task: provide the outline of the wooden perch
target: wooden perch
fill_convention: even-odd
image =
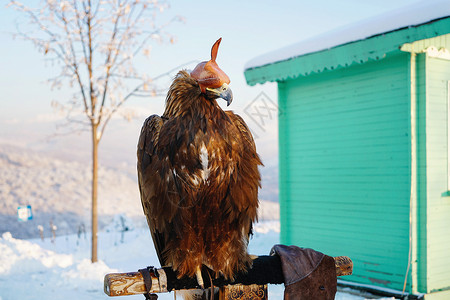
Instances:
[[[226,280],[222,277],[213,280],[214,286],[220,287],[232,284],[240,284],[247,285],[256,284],[260,285],[271,284],[282,284],[284,280],[281,268],[281,262],[279,256],[260,256],[254,260],[252,268],[245,273],[238,273],[233,282]],[[130,272],[128,273],[113,273],[105,275],[104,284],[104,292],[109,296],[121,296],[147,293],[141,272]],[[152,275],[152,284],[151,293],[160,293],[183,289],[194,289],[199,288],[194,278],[185,278],[177,279],[176,274],[170,267],[156,269],[159,279]],[[336,273],[337,276],[352,275],[353,264],[350,258],[345,256],[335,257]],[[205,287],[209,287],[208,279],[205,283]],[[204,279],[209,277],[205,274]]]

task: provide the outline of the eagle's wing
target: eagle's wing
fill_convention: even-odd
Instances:
[[[169,226],[162,217],[160,212],[164,209],[164,197],[160,194],[164,189],[161,188],[163,183],[162,175],[164,162],[158,156],[158,147],[159,137],[164,121],[162,118],[156,115],[152,115],[146,119],[142,127],[138,143],[137,156],[137,162],[138,180],[142,205],[144,210],[159,260],[162,266],[166,266],[166,261],[164,253],[170,233],[167,232]]]
[[[241,117],[231,111],[226,111],[226,113],[234,125],[237,129],[239,137],[238,138],[240,148],[237,152],[241,156],[233,159],[240,162],[238,173],[239,178],[231,182],[230,192],[231,194],[231,199],[235,199],[235,204],[239,211],[245,211],[245,216],[249,223],[248,233],[251,234],[252,228],[252,222],[257,221],[258,195],[258,187],[260,187],[260,174],[258,168],[262,163],[258,154],[257,154],[254,140],[249,128]]]
[[[226,113],[230,119],[237,128],[242,138],[243,138],[244,144],[245,149],[250,151],[244,151],[244,155],[248,155],[249,157],[248,158],[252,159],[252,162],[257,164],[255,165],[261,165],[261,162],[259,156],[257,155],[255,143],[252,135],[249,128],[248,127],[242,117],[236,114],[231,111],[226,111]]]

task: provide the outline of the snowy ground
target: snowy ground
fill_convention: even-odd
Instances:
[[[159,265],[157,260],[148,229],[144,228],[138,228],[122,233],[114,230],[116,223],[109,227],[110,231],[104,231],[99,234],[99,263],[90,264],[90,247],[89,236],[70,235],[57,237],[54,243],[47,239],[28,240],[16,239],[9,233],[4,233],[0,239],[0,300],[31,299],[74,300],[105,299],[109,298],[103,293],[103,278],[106,273],[117,272],[135,271],[148,265]],[[254,254],[267,255],[271,246],[279,242],[279,221],[265,221],[256,225],[255,232],[249,246],[249,252]],[[269,289],[269,299],[282,299],[283,291],[283,285],[271,285]],[[369,299],[346,293],[339,292],[335,299],[344,300],[352,300]],[[173,293],[159,295],[159,299],[173,299]],[[143,299],[142,295],[124,297],[124,299]]]

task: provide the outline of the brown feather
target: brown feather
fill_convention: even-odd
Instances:
[[[228,278],[232,278],[236,272],[246,269],[252,262],[246,250],[253,223],[257,220],[258,196],[260,177],[258,166],[262,164],[256,150],[252,135],[242,118],[230,111],[224,112],[215,101],[204,97],[196,80],[184,71],[180,71],[171,85],[166,100],[166,108],[162,117],[154,115],[148,118],[144,123],[138,143],[138,174],[142,205],[148,222],[158,256],[162,266],[170,266],[178,272],[178,276],[193,276],[197,267],[207,266]]]

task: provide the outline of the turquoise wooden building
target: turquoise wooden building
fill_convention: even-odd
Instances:
[[[256,58],[248,63],[245,70],[246,81],[251,85],[272,81],[278,82],[279,126],[279,143],[281,243],[310,247],[331,255],[348,255],[354,262],[354,275],[342,279],[364,286],[402,291],[404,286],[407,293],[418,295],[424,294],[425,299],[450,299],[450,158],[449,117],[450,44],[450,1],[426,1],[420,4],[332,32]]]

